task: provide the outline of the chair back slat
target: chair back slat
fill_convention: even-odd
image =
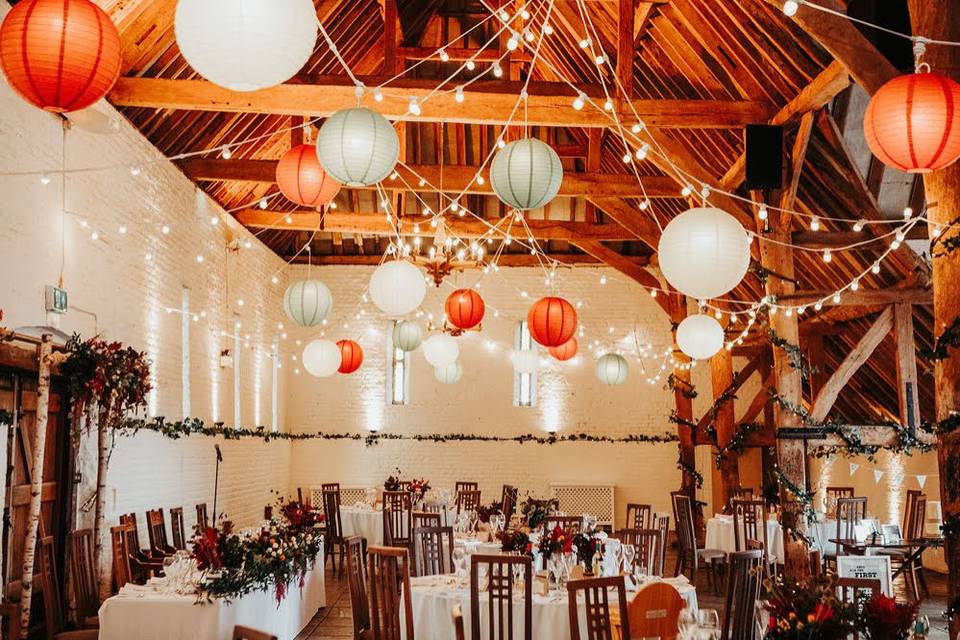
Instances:
[[[207,513],[207,507],[206,503],[200,503],[195,505],[196,513],[196,524],[204,529],[209,527],[209,521]]]
[[[728,576],[724,620],[723,638],[727,640],[757,640],[758,631],[755,619],[755,609],[763,579],[763,551],[758,550],[729,553],[728,559]]]
[[[653,515],[652,506],[648,504],[628,503],[626,509],[626,519],[624,529],[645,529],[652,528],[653,524]]]
[[[373,640],[401,640],[401,606],[404,612],[405,632],[404,637],[408,640],[413,640],[414,636],[410,590],[408,555],[407,548],[370,546],[368,550],[369,599],[371,610],[371,627]]]
[[[56,563],[56,552],[53,536],[46,536],[40,539],[38,548],[40,573],[40,590],[42,595],[47,640],[53,640],[63,627],[63,604],[59,578]]]
[[[866,517],[867,503],[867,497],[854,497],[852,498],[839,498],[837,501],[836,520],[837,524],[836,539],[841,540],[851,540],[856,538],[856,527]],[[838,556],[844,554],[844,550],[843,545],[837,544],[836,552]]]
[[[635,638],[677,638],[679,623],[679,615],[685,604],[678,591],[671,585],[660,582],[654,582],[642,587],[628,605],[628,616],[630,631]]]
[[[832,486],[827,486],[825,492],[825,506],[827,517],[830,518],[836,517],[837,509],[837,501],[842,498],[852,498],[856,495],[853,487]]]
[[[421,511],[412,511],[412,528],[415,530],[422,527],[438,527],[443,526],[441,514],[439,512]]]
[[[94,561],[93,536],[93,529],[80,529],[70,533],[71,557],[71,583],[76,610],[79,617],[83,618],[95,616],[99,608],[98,586]]]
[[[383,491],[383,533],[385,545],[409,547],[411,539],[412,525],[412,500],[410,492],[404,491]]]
[[[660,542],[660,566],[663,571],[666,571],[666,551],[668,547],[669,539],[669,531],[670,517],[666,514],[661,514],[656,517],[656,527],[660,532],[661,537]]]
[[[514,590],[520,587],[514,569],[522,573],[523,595],[523,640],[532,640],[532,560],[529,556],[512,554],[496,555],[472,554],[471,559],[470,594],[471,610],[471,639],[482,640],[481,631],[481,612],[480,608],[481,576],[486,577],[487,611],[488,626],[486,638],[490,640],[514,640],[515,619],[514,615]]]
[[[551,531],[558,526],[567,533],[572,535],[578,533],[582,530],[582,516],[551,515],[544,518],[544,527],[545,531]]]
[[[359,536],[351,536],[345,540],[346,550],[346,561],[348,585],[350,594],[354,634],[354,638],[359,638],[370,630],[370,614],[367,593],[363,551],[363,539]]]
[[[689,560],[695,568],[698,564],[698,555],[696,551],[696,538],[694,524],[692,503],[690,497],[679,492],[673,492],[671,495],[672,499],[678,547],[678,555]]]
[[[170,554],[172,550],[167,542],[165,522],[162,509],[148,510],[146,514],[148,529],[148,534],[151,554],[155,557],[162,557]]]
[[[618,536],[622,544],[632,545],[636,551],[632,566],[625,569],[632,574],[635,569],[648,576],[662,576],[664,568],[662,562],[661,543],[662,533],[660,529],[623,529],[618,532]]]
[[[456,493],[456,499],[457,515],[464,511],[473,511],[481,504],[481,491],[474,489],[470,490],[458,490]]]
[[[186,550],[186,542],[182,507],[170,508],[170,515],[172,539],[172,545],[175,550]]]
[[[327,539],[333,542],[337,542],[342,540],[342,525],[340,511],[340,495],[339,491],[327,490],[323,490],[322,494],[323,498],[323,505],[325,517],[325,526]]]
[[[462,491],[475,491],[479,490],[479,483],[471,481],[455,481],[455,493],[458,493]]]
[[[616,590],[621,632],[620,636],[625,639],[632,638],[627,602],[624,578],[619,576],[569,581],[567,585],[568,593],[568,608],[571,632],[571,640],[612,640],[614,636],[613,623],[610,610],[610,589]],[[579,616],[580,608],[577,596],[582,593],[584,605],[586,637],[581,634]]]
[[[515,511],[518,499],[518,488],[504,484],[502,488],[502,494],[501,501],[502,511],[507,523],[509,523]]]
[[[132,581],[132,572],[130,564],[130,556],[127,545],[129,525],[122,524],[110,528],[113,563],[113,579],[115,592]]]
[[[453,573],[453,564],[452,559],[454,544],[453,528],[449,526],[445,527],[435,526],[437,527],[418,527],[413,529],[414,571],[416,576],[426,576]]]

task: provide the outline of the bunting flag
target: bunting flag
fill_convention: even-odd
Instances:
[[[916,476],[920,489],[923,489],[925,485],[927,479],[927,475],[919,475],[919,474]]]
[[[856,463],[849,463],[849,472],[851,476],[855,474],[856,472],[860,467],[860,465]]]
[[[874,470],[874,477],[875,483],[879,483],[885,472],[881,470]]]

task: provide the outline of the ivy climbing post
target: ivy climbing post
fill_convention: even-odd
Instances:
[[[731,350],[723,348],[710,359],[712,385],[715,404],[714,424],[716,433],[717,457],[717,466],[721,478],[719,493],[714,493],[720,498],[714,509],[727,506],[731,497],[740,484],[739,471],[739,453],[729,446],[736,433],[734,396],[725,397],[725,393],[734,385],[733,359]]]
[[[696,471],[696,458],[693,409],[693,399],[697,396],[691,381],[691,372],[688,366],[690,358],[678,350],[673,355],[678,364],[670,378],[670,383],[673,388],[676,408],[674,415],[679,440],[678,445],[678,465],[681,471],[681,482],[680,491],[689,497],[694,505],[698,504],[696,492],[701,481]],[[686,297],[675,295],[669,298],[670,319],[673,326],[674,341],[677,326],[687,316]],[[699,532],[704,526],[703,510],[695,507],[695,526]]]

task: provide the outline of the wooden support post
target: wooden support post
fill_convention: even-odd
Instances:
[[[896,343],[897,363],[897,380],[900,422],[913,433],[919,425],[918,373],[917,368],[915,338],[913,319],[913,308],[911,304],[899,303],[894,306],[894,334]]]
[[[38,348],[39,372],[35,426],[31,447],[32,457],[30,464],[32,471],[30,479],[30,501],[27,525],[23,547],[23,557],[21,579],[20,610],[20,639],[26,640],[29,635],[31,604],[34,587],[33,581],[38,532],[41,525],[41,513],[45,443],[46,439],[49,410],[50,375],[52,357],[52,349],[51,336],[45,333]],[[27,435],[21,431],[21,439]]]
[[[678,424],[678,442],[679,463],[682,472],[680,491],[690,498],[694,507],[695,529],[702,532],[704,525],[704,517],[697,500],[697,482],[694,473],[696,469],[696,453],[692,428],[684,424]],[[691,374],[688,368],[676,367],[673,372],[677,382],[674,392],[677,416],[683,420],[693,422],[693,399],[683,392],[691,390]],[[675,328],[687,315],[686,298],[680,295],[670,296],[669,303],[670,318]],[[678,363],[685,364],[689,362],[689,358],[681,352],[677,352],[674,357]]]
[[[602,153],[602,145],[603,129],[589,129],[587,133],[588,137],[586,168],[587,172],[599,172],[601,167]],[[598,223],[597,206],[588,200],[585,206],[585,219],[587,222]]]
[[[397,0],[383,0],[383,7],[384,29],[383,35],[384,39],[384,74],[388,76],[392,76],[397,73],[401,64],[401,60],[398,56],[399,30],[399,22]]]
[[[960,250],[933,257],[934,331],[937,336],[960,315]],[[960,428],[937,433],[937,449],[940,479],[940,496],[944,522],[957,522],[960,517],[960,475],[957,471],[957,461],[960,457]],[[960,41],[960,20],[956,20],[956,5],[954,0],[908,0],[913,32],[930,38]],[[956,163],[944,169],[923,175],[924,185],[932,228],[938,224],[947,227],[956,213],[956,205],[960,200],[960,164]],[[960,349],[949,348],[946,358],[935,361],[935,392],[937,420],[943,420],[960,411]],[[945,554],[948,572],[948,605],[952,612],[949,629],[951,638],[960,638],[960,527],[954,525],[945,540]],[[935,70],[960,81],[960,48],[947,46],[928,46],[923,60]]]
[[[740,485],[738,455],[735,451],[728,451],[720,458],[718,466],[721,480],[718,496],[719,500],[715,502],[714,508],[726,508],[734,491]],[[733,358],[730,350],[723,348],[710,359],[711,375],[714,402],[718,401],[719,397],[733,385]],[[736,434],[735,413],[734,402],[732,398],[717,407],[714,422],[718,449],[722,449],[729,444]]]
[[[634,24],[636,17],[636,0],[619,0],[618,35],[618,49],[616,63],[616,74],[618,81],[622,88],[622,94],[629,98],[633,96],[633,81],[634,75],[633,71],[634,59]]]

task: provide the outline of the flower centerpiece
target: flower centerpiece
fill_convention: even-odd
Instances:
[[[502,513],[502,503],[499,501],[495,501],[488,505],[478,505],[475,510],[477,520],[481,523],[489,523],[491,516],[498,513]]]
[[[770,595],[767,605],[770,617],[765,635],[766,640],[844,640],[853,630],[853,622],[856,616],[856,604],[844,604],[837,597],[834,582],[828,577],[818,577],[802,584],[787,584],[781,579],[765,582]]]
[[[873,593],[864,603],[858,621],[857,628],[872,640],[904,640],[910,637],[912,627],[917,616],[919,603],[915,602],[898,603],[895,598],[886,596],[881,593]]]
[[[532,555],[532,542],[530,541],[529,530],[523,527],[519,527],[511,530],[504,530],[497,533],[497,537],[501,544],[501,550],[506,553],[511,553]]]
[[[546,499],[538,499],[528,495],[520,506],[520,511],[524,524],[532,530],[537,528],[544,523],[547,517],[559,511],[559,502],[556,498]]]
[[[573,545],[576,549],[577,561],[586,567],[588,572],[592,570],[592,565],[593,559],[597,551],[602,546],[602,540],[597,529],[589,529],[577,533],[573,535]]]
[[[558,525],[549,533],[545,532],[541,537],[539,542],[538,549],[546,562],[555,553],[561,553],[565,554],[573,551],[574,538]]]
[[[400,471],[398,467],[395,475],[391,474],[384,482],[383,487],[384,491],[400,491],[401,489]]]
[[[430,490],[430,484],[428,480],[423,478],[418,479],[412,479],[409,483],[409,490],[412,496],[412,499],[415,505],[419,505],[424,499],[426,495]]]

